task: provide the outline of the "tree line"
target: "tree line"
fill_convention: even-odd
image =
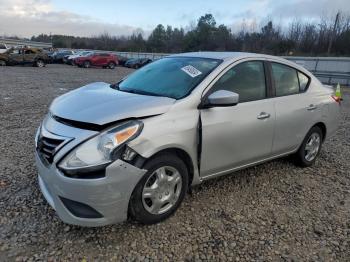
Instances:
[[[250,25],[242,24],[241,28],[238,32],[234,32],[224,24],[218,25],[212,14],[205,14],[198,19],[197,24],[187,31],[182,28],[174,28],[170,26],[157,25],[148,38],[144,38],[142,31],[136,32],[130,36],[111,36],[107,32],[95,37],[81,37],[61,35],[49,35],[43,34],[30,38],[34,41],[52,42],[54,47],[61,48],[88,49],[119,51],[142,52],[174,53],[192,51],[241,51],[263,53],[277,55],[335,55],[339,56],[350,55],[350,16],[338,13],[332,19],[322,18],[316,22],[304,22],[296,20],[284,27],[277,25],[271,20],[257,30],[255,24]]]

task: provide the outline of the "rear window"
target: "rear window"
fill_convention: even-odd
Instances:
[[[180,99],[188,95],[206,76],[222,62],[222,60],[201,58],[185,57],[169,57],[158,60],[143,67],[132,74],[126,79],[119,84],[119,89],[122,91],[149,95],[171,97],[169,98]]]
[[[302,73],[298,71],[298,76],[299,80],[300,90],[302,92],[306,91],[307,88],[310,80],[309,77]]]
[[[299,93],[299,82],[298,78],[297,71],[291,67],[276,63],[272,63],[272,74],[274,81],[276,92],[276,96],[282,96],[295,94]]]
[[[275,63],[271,63],[272,67],[272,74],[276,91],[276,96],[283,96],[301,93],[301,92],[305,92],[308,87],[310,80],[308,76],[298,70],[283,64]]]

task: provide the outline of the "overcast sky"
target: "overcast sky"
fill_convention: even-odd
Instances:
[[[329,16],[333,15],[339,10],[350,15],[350,0],[235,0],[142,0],[94,0],[0,0],[0,35],[28,37],[42,33],[63,34],[81,36],[91,36],[106,32],[115,35],[129,35],[140,29],[147,35],[158,24],[169,25],[187,28],[197,20],[202,14],[212,13],[218,24],[224,24],[235,30],[241,27],[243,22],[248,25],[255,25],[258,29],[261,24],[271,18],[276,22],[283,25],[294,19],[307,20],[316,20],[325,15]]]

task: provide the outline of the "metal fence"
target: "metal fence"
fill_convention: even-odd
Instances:
[[[303,66],[317,77],[319,78],[322,83],[327,84],[334,85],[338,83],[346,86],[350,86],[350,58],[342,57],[344,58],[332,57],[294,57],[286,56],[288,57],[282,57]],[[149,58],[154,60],[170,55],[166,53],[158,53],[118,52],[113,52],[119,55],[124,56],[128,58]]]
[[[283,57],[298,64],[303,66],[315,75],[322,83],[334,85],[338,83],[342,85],[350,86],[350,58],[326,57]]]
[[[300,57],[284,56],[283,58],[294,62],[304,67],[315,75],[322,83],[331,85],[340,84],[346,86],[350,86],[350,57]],[[149,58],[153,60],[159,59],[163,57],[172,55],[168,53],[158,53],[136,52],[123,52],[111,51],[110,52],[115,54],[129,58]],[[109,52],[100,50],[92,50],[90,51],[103,52]]]
[[[4,44],[10,47],[15,46],[26,46],[40,48],[52,48],[52,43],[39,42],[27,40],[12,39],[6,38],[0,38],[0,43],[3,44]]]

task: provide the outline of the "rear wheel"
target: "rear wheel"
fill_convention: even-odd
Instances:
[[[4,60],[0,60],[0,66],[6,66],[6,62]]]
[[[91,65],[90,61],[86,61],[83,63],[83,67],[86,68],[90,68],[91,66]]]
[[[174,213],[180,205],[187,191],[188,185],[188,172],[186,166],[183,161],[174,155],[169,154],[165,154],[154,158],[147,162],[144,169],[149,170],[139,182],[135,188],[130,200],[129,209],[129,213],[132,218],[144,224],[154,224],[166,219]]]
[[[37,67],[41,67],[39,68],[45,67],[45,62],[43,60],[39,59],[35,62],[35,66]]]
[[[134,66],[134,69],[139,69],[140,66],[137,64]]]
[[[313,126],[307,134],[302,144],[297,152],[295,156],[297,164],[303,167],[308,167],[314,164],[315,161],[321,149],[323,140],[322,142],[323,135],[322,130],[317,126]]]

